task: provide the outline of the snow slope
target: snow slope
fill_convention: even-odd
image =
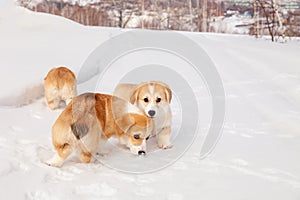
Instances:
[[[246,36],[188,33],[184,34],[204,48],[215,64],[224,83],[226,95],[226,118],[222,137],[212,154],[203,160],[199,160],[200,149],[203,138],[202,134],[196,139],[190,149],[178,160],[173,165],[152,173],[142,174],[131,174],[119,172],[102,164],[99,160],[115,156],[122,164],[134,159],[148,159],[131,157],[121,154],[115,154],[113,150],[107,155],[89,164],[81,164],[76,157],[70,158],[62,168],[51,168],[42,163],[54,154],[51,142],[51,126],[61,111],[48,111],[43,98],[23,107],[15,107],[15,97],[22,95],[26,88],[39,85],[49,69],[58,65],[67,65],[77,74],[85,59],[99,44],[120,33],[120,29],[85,27],[59,17],[29,12],[23,9],[9,6],[0,11],[0,84],[1,91],[0,96],[0,195],[1,199],[149,199],[179,200],[184,199],[263,199],[283,199],[296,200],[300,198],[300,135],[299,131],[300,111],[300,61],[299,57],[300,42],[294,39],[285,44],[272,43],[265,39],[256,39]],[[205,107],[210,99],[204,87],[197,91],[202,116],[210,115],[210,109]],[[207,130],[208,122],[204,120],[199,131],[204,134]],[[172,112],[176,118],[178,114],[175,103]],[[176,147],[165,152],[176,151]]]

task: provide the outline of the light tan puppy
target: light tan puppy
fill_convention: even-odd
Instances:
[[[47,103],[49,107],[53,110],[62,107],[62,103],[67,105],[71,101],[73,97],[77,95],[76,82],[76,78],[73,72],[67,68],[65,67],[57,67],[59,68],[54,68],[50,70],[44,80],[45,98],[46,96]]]
[[[111,137],[114,136],[118,138],[120,143],[127,146],[133,154],[146,154],[146,140],[153,130],[153,121],[144,115],[136,113],[129,113],[128,110],[131,105],[127,102],[119,98],[108,95],[95,93],[85,93],[74,98],[70,104],[65,109],[58,118],[52,128],[52,141],[57,154],[52,158],[46,162],[49,165],[58,167],[62,165],[64,161],[74,150],[78,150],[82,162],[86,163],[90,162],[93,154],[103,147],[102,145]]]
[[[158,137],[158,146],[165,149],[172,147],[170,140],[171,129],[172,115],[170,107],[170,103],[172,98],[172,92],[169,86],[164,83],[155,81],[150,81],[138,85],[134,84],[119,84],[114,91],[114,95],[118,97],[122,98],[130,102],[134,105],[141,109],[148,117],[153,119]]]

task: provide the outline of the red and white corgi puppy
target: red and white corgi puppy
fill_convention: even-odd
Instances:
[[[172,97],[172,91],[168,85],[164,83],[156,81],[151,81],[138,84],[119,84],[116,88],[113,95],[124,99],[128,101],[139,108],[143,111],[145,115],[154,120],[156,131],[157,136],[158,134],[158,147],[165,149],[173,147],[170,140],[171,131],[172,113],[170,108],[170,104]]]
[[[55,156],[46,162],[48,165],[57,167],[61,166],[66,159],[74,150],[78,150],[82,162],[86,163],[90,162],[93,154],[95,154],[110,137],[114,136],[118,138],[120,143],[126,145],[132,153],[137,155],[146,153],[146,140],[153,131],[153,121],[144,115],[137,113],[130,113],[129,110],[130,104],[124,100],[110,95],[95,93],[85,93],[74,98],[67,106],[55,122],[52,129],[52,142],[57,153]]]
[[[46,100],[48,105],[52,110],[63,107],[63,105],[67,105],[72,99],[74,97],[77,95],[76,78],[73,72],[67,68],[65,67],[57,67],[59,68],[54,68],[49,71],[47,75],[44,79],[44,87]]]

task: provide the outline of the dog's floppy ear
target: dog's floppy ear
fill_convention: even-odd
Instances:
[[[172,91],[169,86],[165,83],[158,81],[157,83],[162,87],[164,88],[164,92],[166,97],[166,99],[168,102],[169,104],[171,102],[172,96]]]
[[[137,101],[139,93],[139,88],[136,88],[130,98],[130,103],[133,104]]]
[[[121,130],[125,133],[134,125],[135,125],[135,120],[130,114],[127,114],[123,115],[115,121]]]
[[[169,86],[166,85],[165,88],[165,92],[166,98],[169,104],[171,102],[172,96],[172,91],[169,87]]]

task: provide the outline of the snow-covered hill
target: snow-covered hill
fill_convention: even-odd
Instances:
[[[294,39],[284,44],[272,43],[266,39],[257,39],[247,36],[189,33],[183,33],[202,47],[213,61],[223,81],[226,95],[226,118],[222,136],[213,152],[203,160],[199,159],[201,145],[203,141],[203,134],[199,135],[187,152],[172,165],[155,172],[143,174],[130,174],[117,171],[99,162],[113,157],[123,164],[136,159],[151,159],[151,156],[145,158],[133,157],[128,158],[127,154],[117,154],[111,149],[109,154],[90,164],[82,164],[74,156],[61,168],[49,167],[42,163],[54,154],[51,142],[51,126],[61,111],[50,111],[42,98],[26,106],[16,107],[16,99],[34,86],[39,86],[50,68],[60,65],[66,65],[78,74],[84,61],[97,46],[123,31],[119,29],[85,27],[63,18],[28,11],[24,9],[7,6],[0,9],[0,86],[1,90],[0,97],[0,193],[1,199],[92,199],[165,199],[170,200],[193,199],[228,199],[232,200],[249,199],[283,199],[296,200],[300,198],[300,134],[299,130],[300,112],[300,40]],[[209,104],[210,99],[205,88],[200,87],[196,91],[201,116],[211,116]],[[205,134],[210,121],[205,119],[200,125],[200,132]],[[178,104],[173,104],[174,118],[178,117]],[[167,154],[176,151],[176,144],[173,149],[167,150]]]

